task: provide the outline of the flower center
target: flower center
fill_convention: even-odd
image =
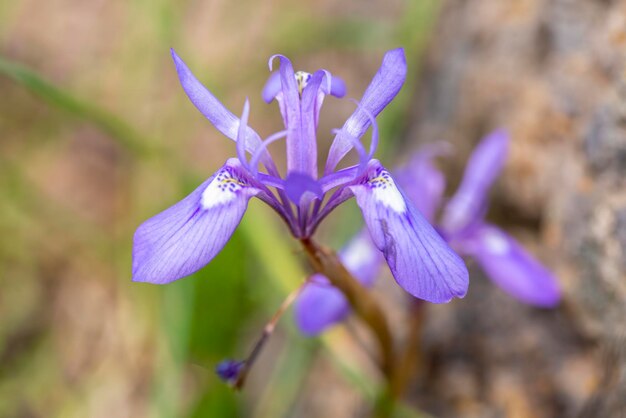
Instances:
[[[407,210],[402,196],[395,185],[395,183],[390,174],[385,170],[378,169],[374,176],[367,179],[368,186],[372,189],[375,199],[387,207],[398,213],[403,213]]]
[[[301,96],[304,89],[310,80],[312,75],[311,74],[304,71],[297,71],[294,75],[295,77],[299,93],[300,97]]]
[[[225,204],[235,199],[239,191],[248,186],[247,182],[245,180],[241,179],[227,168],[223,168],[205,189],[201,196],[201,204],[204,209],[209,209],[217,205]]]

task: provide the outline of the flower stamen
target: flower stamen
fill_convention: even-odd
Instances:
[[[294,75],[294,76],[296,80],[298,90],[300,97],[302,96],[302,92],[309,82],[312,76],[310,73],[303,71],[297,71]]]

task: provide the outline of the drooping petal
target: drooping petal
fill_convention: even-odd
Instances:
[[[223,134],[232,140],[236,140],[240,123],[239,119],[231,112],[217,99],[213,96],[209,90],[200,83],[180,57],[179,57],[172,48],[171,53],[176,67],[180,82],[190,100],[199,111]],[[252,129],[248,126],[246,138],[246,150],[251,153],[257,148],[261,141],[259,135]]]
[[[329,283],[328,279],[321,274],[312,276],[296,302],[294,309],[296,323],[301,331],[306,335],[317,335],[329,327],[343,320],[350,312],[350,306],[343,294]],[[371,241],[368,230],[363,230],[356,236],[349,243],[339,254],[340,259],[351,274],[365,286],[370,287],[373,283],[382,261],[381,254]]]
[[[237,159],[229,159],[226,164],[188,196],[177,204],[143,223],[135,232],[133,247],[133,280],[158,284],[164,284],[192,274],[207,264],[226,244],[242,218],[250,198],[261,191],[251,186],[245,176]]]
[[[364,228],[339,252],[339,257],[346,268],[360,283],[367,287],[369,287],[373,285],[380,266],[383,261],[383,257],[374,244],[371,238],[368,230]]]
[[[411,159],[408,164],[394,172],[394,176],[408,197],[414,205],[429,222],[433,223],[437,209],[438,209],[445,191],[445,177],[441,171],[436,168],[432,161],[434,157],[440,153],[437,148],[429,147],[418,151]]]
[[[480,219],[485,209],[487,195],[490,187],[500,173],[504,164],[508,150],[509,136],[505,130],[497,130],[488,135],[479,143],[469,160],[460,186],[449,202],[443,214],[442,225],[447,232],[452,233],[459,231]]]
[[[366,132],[370,124],[370,117],[365,113],[364,109],[375,117],[384,109],[398,93],[404,82],[406,75],[406,61],[403,49],[399,48],[387,52],[384,57],[381,66],[363,95],[359,107],[347,120],[342,128],[350,137],[359,138]],[[345,136],[337,135],[331,146],[325,170],[325,174],[332,172],[341,159],[353,148],[353,141],[346,140]]]
[[[475,258],[490,279],[508,294],[525,303],[543,307],[554,307],[559,303],[561,296],[560,288],[556,279],[551,272],[525,250],[515,239],[495,226],[485,224],[473,229],[471,235],[464,237],[458,248]]]
[[[349,186],[356,198],[375,245],[382,251],[394,277],[400,286],[415,297],[434,303],[442,303],[450,301],[454,297],[462,297],[466,294],[468,286],[468,272],[462,259],[449,247],[435,230],[404,196],[387,170],[377,160],[371,160],[366,177],[358,184]]]
[[[276,96],[281,90],[281,76],[279,71],[275,71],[270,74],[262,91],[262,98],[266,103],[270,103]]]
[[[344,80],[339,77],[333,75],[331,78],[331,85],[330,94],[335,97],[340,98],[346,95],[346,86]],[[330,93],[325,90],[324,91],[325,95]]]
[[[294,309],[295,320],[298,327],[302,333],[309,336],[313,336],[319,334],[330,326],[342,321],[346,318],[350,311],[349,303],[341,292],[330,284],[327,278],[320,274],[316,274],[310,278],[295,304]]]

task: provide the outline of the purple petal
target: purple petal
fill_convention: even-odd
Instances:
[[[367,176],[361,184],[350,186],[363,213],[364,218],[374,243],[382,251],[394,277],[400,286],[415,297],[434,303],[447,303],[454,297],[462,297],[466,294],[468,286],[468,272],[462,259],[449,247],[435,230],[404,196],[386,169],[378,161],[374,160],[370,164]]]
[[[261,191],[250,185],[242,172],[239,160],[229,159],[225,165],[182,201],[141,224],[134,235],[133,256],[133,280],[158,284],[168,283],[194,273],[208,263],[224,247],[239,223],[246,209],[250,198]]]
[[[342,128],[352,137],[359,138],[366,132],[370,124],[370,119],[363,109],[365,109],[375,117],[388,105],[398,93],[404,82],[406,75],[406,62],[403,48],[399,48],[387,52],[384,57],[380,68],[365,92],[360,102],[360,106],[347,120]],[[330,149],[325,171],[327,173],[333,171],[337,164],[353,148],[353,142],[348,140],[343,135],[337,135]]]
[[[180,82],[190,100],[199,111],[223,134],[232,140],[236,140],[239,127],[239,119],[231,112],[204,87],[197,79],[181,58],[172,49],[171,54],[176,67]],[[261,142],[260,138],[256,132],[248,127],[247,129],[246,150],[251,153],[255,150]]]
[[[398,182],[414,205],[429,222],[433,222],[443,196],[446,182],[443,173],[436,168],[432,161],[435,156],[441,153],[442,149],[438,147],[428,147],[419,151],[413,156],[408,164],[400,169],[395,171],[394,175]]]
[[[262,99],[268,103],[272,101],[281,90],[280,72],[276,71],[271,73],[263,89],[262,94]],[[333,96],[341,98],[346,94],[346,86],[344,81],[339,77],[335,76],[331,76],[330,93],[325,84],[321,87],[324,94],[330,94]]]
[[[219,378],[224,382],[228,384],[232,384],[237,381],[240,376],[246,362],[229,359],[221,361],[216,367],[215,371]]]
[[[350,273],[362,284],[367,287],[372,286],[377,275],[380,265],[383,261],[382,256],[374,244],[367,229],[363,229],[339,252],[339,258]]]
[[[349,304],[342,293],[330,284],[327,278],[319,274],[317,274],[309,279],[309,283],[306,284],[294,307],[295,322],[303,334],[310,336],[316,335],[322,332],[330,326],[342,321],[346,318],[350,311]]]
[[[320,183],[306,174],[298,173],[289,173],[285,180],[284,187],[286,193],[290,200],[297,205],[301,203],[301,199],[305,194],[309,193],[311,197],[323,198],[323,191]]]
[[[509,235],[495,226],[485,224],[473,230],[472,236],[465,238],[460,247],[476,259],[491,280],[511,296],[527,304],[544,307],[554,307],[559,303],[561,296],[559,285],[553,274],[534,258],[515,240]]]
[[[270,103],[276,96],[281,90],[281,77],[279,72],[275,71],[270,74],[262,91],[262,97],[265,102]]]
[[[487,194],[492,184],[500,173],[506,159],[510,136],[503,130],[497,130],[485,137],[475,149],[468,162],[461,185],[446,207],[443,215],[442,224],[447,232],[452,233],[459,231],[480,219],[485,210]]]
[[[287,171],[309,174],[312,178],[317,178],[317,150],[313,115],[303,112],[301,107],[300,92],[291,61],[281,55],[277,55],[280,61],[281,96],[280,101],[286,128],[288,132],[286,141],[287,153]],[[322,79],[318,77],[318,86]],[[313,103],[313,98],[307,102]]]
[[[331,79],[331,87],[330,94],[335,97],[341,98],[341,97],[345,96],[346,92],[346,87],[345,82],[341,78],[336,76],[332,76]],[[327,94],[329,93],[325,91],[326,95]]]
[[[294,309],[295,319],[300,330],[306,335],[317,335],[329,327],[345,319],[350,312],[350,306],[343,294],[329,283],[328,279],[322,275],[317,274],[311,278],[296,302]],[[364,286],[369,287],[373,284],[382,261],[382,256],[372,242],[367,231],[363,230],[341,251],[339,256],[346,267]]]

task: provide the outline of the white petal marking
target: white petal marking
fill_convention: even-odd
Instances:
[[[238,193],[244,188],[248,186],[246,181],[240,178],[228,168],[225,168],[217,173],[215,177],[202,193],[201,200],[201,205],[203,209],[207,210],[218,205],[224,205],[236,198]]]
[[[404,199],[391,176],[386,170],[379,169],[372,177],[368,178],[367,183],[372,189],[374,198],[385,206],[398,213],[402,213],[406,212],[406,205]]]
[[[510,245],[506,239],[502,234],[497,231],[491,230],[486,230],[483,235],[485,246],[495,255],[501,255],[506,254],[509,250]]]
[[[350,243],[349,246],[342,256],[342,260],[345,266],[350,270],[355,270],[369,262],[376,254],[373,252],[376,251],[375,247],[367,241],[367,238],[359,236]]]

